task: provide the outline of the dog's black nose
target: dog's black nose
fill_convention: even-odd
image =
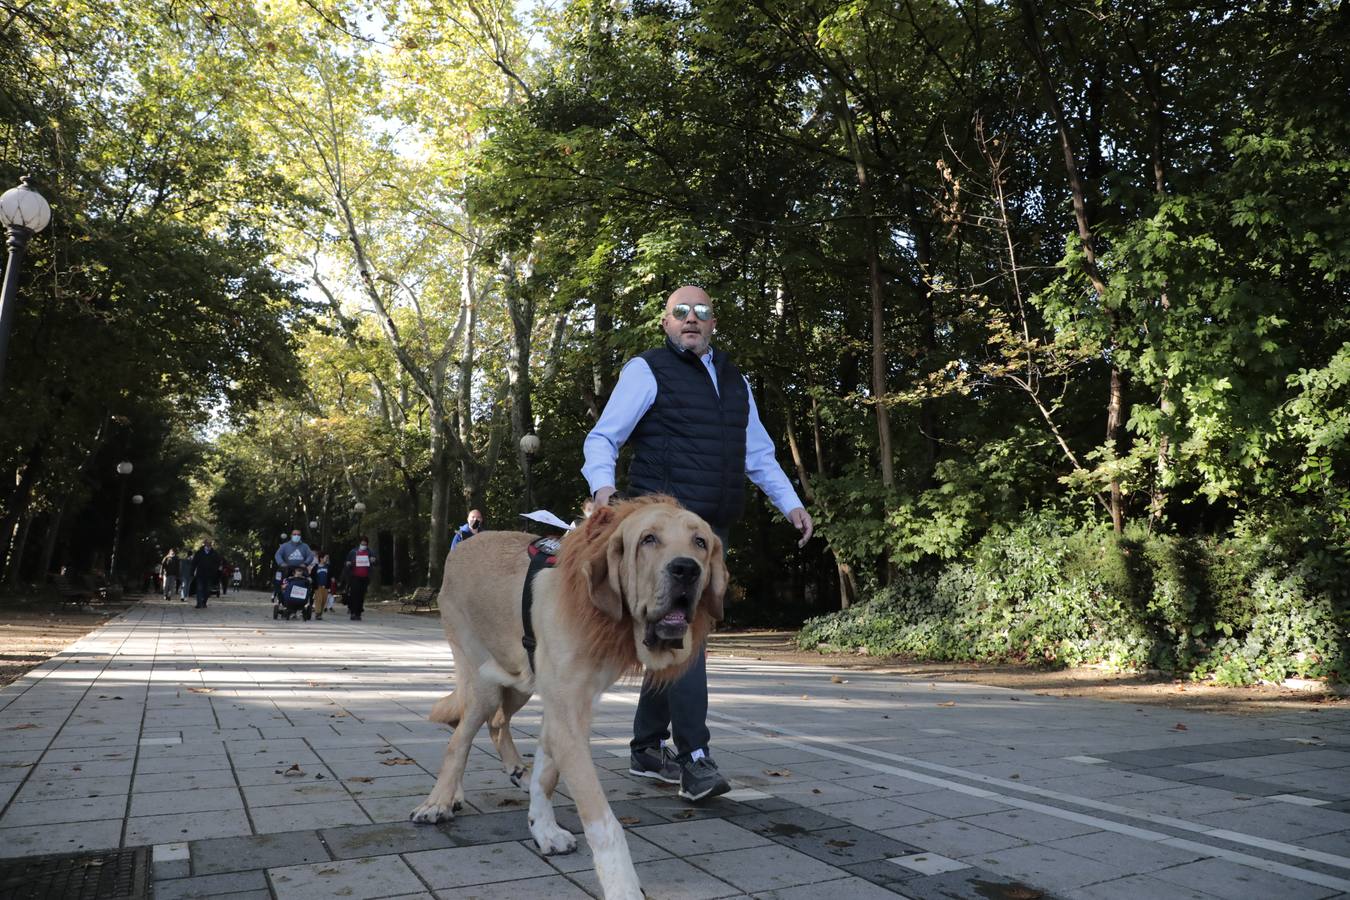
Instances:
[[[697,580],[701,573],[701,567],[696,560],[686,557],[677,557],[668,563],[667,568],[672,577],[684,583],[691,583]]]

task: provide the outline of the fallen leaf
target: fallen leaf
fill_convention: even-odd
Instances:
[[[683,820],[687,820],[693,818],[696,813],[692,810],[683,810],[672,815],[672,818]]]
[[[827,846],[839,848],[846,848],[855,846],[856,841],[840,839],[831,839],[826,841]]]
[[[282,773],[286,777],[299,777],[306,774],[300,767],[298,763],[293,765]]]
[[[792,774],[790,770],[784,769],[766,769],[763,774],[774,777],[788,777]]]
[[[1187,731],[1188,729],[1186,725],[1182,723],[1176,723],[1171,730],[1180,731]]]
[[[21,730],[34,729],[40,727],[34,723],[23,723],[12,727],[8,730]]]
[[[883,714],[882,717],[884,719],[890,719],[890,716],[888,715]]]
[[[1315,737],[1310,739],[1300,738],[1291,738],[1289,742],[1303,745],[1318,746],[1325,746],[1325,741]]]
[[[629,816],[622,816],[617,818],[621,824],[626,826],[637,825],[641,821],[639,817]]]
[[[1021,698],[1019,697],[1013,696],[1009,698],[1010,700],[1016,702],[1020,702]]]
[[[809,695],[805,694],[801,695],[801,700],[807,700],[809,699]]]
[[[194,668],[189,670],[190,672],[197,673],[201,672],[204,670],[201,668]]]
[[[954,707],[957,705],[955,701],[947,701],[936,704],[939,707]]]
[[[390,766],[399,765],[415,765],[415,761],[413,759],[402,757],[395,757],[381,761],[382,765]]]
[[[191,692],[207,694],[208,693],[213,693],[214,689],[206,687],[192,687],[187,689]]]
[[[1009,776],[1011,780],[1016,780],[1020,779],[1020,774],[1014,773]]]
[[[374,751],[378,754],[389,754],[394,752],[393,748],[385,748],[380,750]]]
[[[370,783],[374,781],[373,777],[363,776],[355,776],[345,779],[349,782],[366,783]]]
[[[818,788],[813,788],[812,791],[813,794],[822,794],[822,790]]]
[[[848,683],[847,680],[838,675],[833,675],[830,679],[832,683],[841,684]]]

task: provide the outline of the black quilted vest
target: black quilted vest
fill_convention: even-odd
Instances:
[[[750,397],[743,377],[728,356],[715,350],[713,359],[720,396],[701,360],[693,353],[678,349],[668,340],[665,345],[642,354],[655,378],[658,390],[652,406],[641,418],[628,441],[635,451],[629,470],[630,491],[635,495],[665,492],[718,528],[729,526],[744,508],[746,436]]]

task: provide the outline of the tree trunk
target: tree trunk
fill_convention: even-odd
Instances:
[[[1067,124],[1067,120],[1040,39],[1040,26],[1032,0],[1021,0],[1026,39],[1040,75],[1046,102],[1056,123],[1078,235],[1083,252],[1084,270],[1103,308],[1112,336],[1117,328],[1117,315],[1106,306],[1106,286],[1098,266],[1086,194]],[[1125,375],[1113,361],[1110,370],[1105,439],[1120,453],[1123,435]],[[1118,479],[1112,479],[1110,486],[1110,514],[1116,534],[1122,533],[1124,518],[1123,496]]]
[[[894,485],[894,472],[891,430],[887,405],[888,385],[885,345],[885,303],[880,254],[880,246],[874,214],[874,204],[868,170],[864,160],[852,111],[842,91],[839,101],[840,120],[846,144],[855,167],[859,191],[858,204],[862,219],[869,274],[871,310],[871,387],[877,421],[879,463],[882,485],[888,492]]]
[[[426,586],[437,588],[440,584],[440,578],[445,556],[448,549],[448,532],[447,517],[449,486],[449,472],[446,458],[444,433],[445,423],[434,421],[430,437],[430,478],[432,487],[429,518],[430,524],[427,546]]]

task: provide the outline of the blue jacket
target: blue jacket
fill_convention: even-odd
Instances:
[[[454,534],[450,547],[452,550],[462,541],[473,537],[475,533],[466,522],[458,528]]]

